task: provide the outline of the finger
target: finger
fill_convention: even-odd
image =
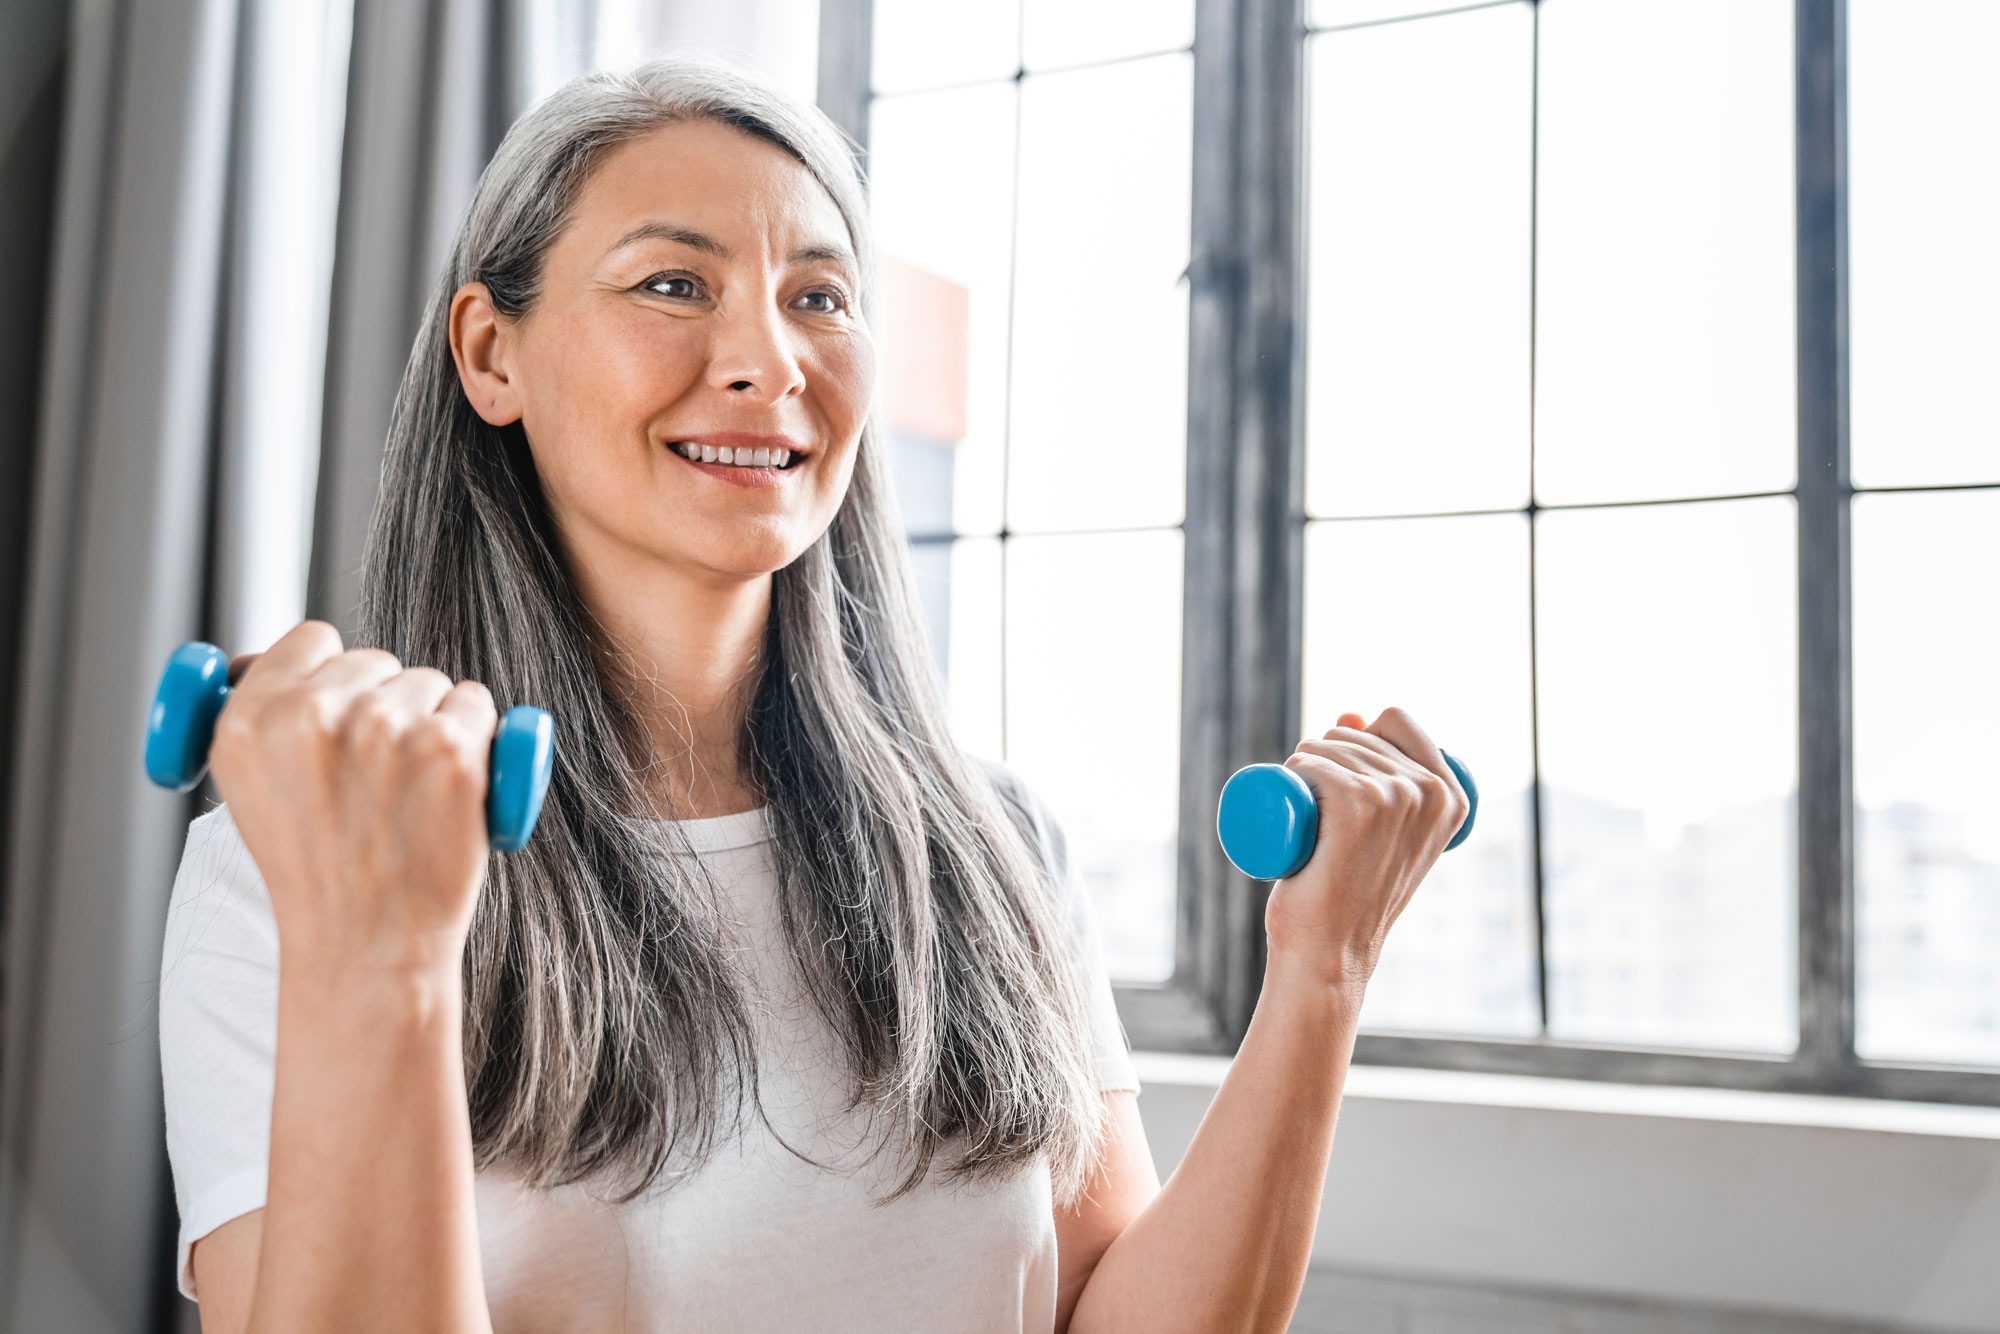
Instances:
[[[390,678],[377,688],[376,692],[397,716],[412,721],[432,714],[452,689],[452,682],[446,674],[429,667],[408,668]]]
[[[1457,782],[1436,744],[1406,710],[1392,706],[1381,713],[1368,731],[1388,740],[1403,754],[1445,779],[1454,792],[1459,791]]]
[[[1316,802],[1323,805],[1336,799],[1343,790],[1351,790],[1358,786],[1371,784],[1373,780],[1352,769],[1320,756],[1296,750],[1283,764],[1306,782]]]
[[[1404,758],[1392,741],[1367,730],[1341,726],[1327,730],[1323,740],[1330,742],[1344,742],[1367,750],[1381,756],[1392,764],[1401,762]]]
[[[280,687],[304,679],[341,654],[342,642],[338,630],[326,621],[307,620],[294,627],[262,654],[251,656],[244,669],[247,674],[254,665],[254,682],[257,687]]]
[[[381,649],[365,648],[347,651],[325,662],[308,679],[307,684],[350,698],[366,690],[374,689],[403,671],[403,665],[391,654]]]
[[[1340,739],[1325,740],[1307,739],[1299,743],[1296,750],[1340,765],[1356,772],[1372,774],[1392,774],[1404,771],[1407,761],[1400,762],[1381,753],[1372,747]]]
[[[497,730],[498,722],[497,708],[487,687],[475,680],[456,683],[444,696],[436,709],[437,714],[452,717],[462,724],[471,735],[483,741],[489,741]]]
[[[266,655],[261,653],[254,653],[240,656],[231,661],[228,669],[227,680],[232,687],[236,686],[251,667]]]

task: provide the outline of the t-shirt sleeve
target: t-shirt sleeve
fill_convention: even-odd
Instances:
[[[160,978],[160,1043],[167,1139],[179,1217],[176,1268],[179,1291],[191,1299],[196,1296],[189,1261],[192,1244],[225,1222],[263,1206],[265,1200],[278,993],[278,937],[265,884],[226,809],[219,807],[192,822],[168,910]]]
[[[1136,1069],[1116,1006],[1106,958],[1095,916],[1092,896],[1071,856],[1063,830],[1045,804],[1011,770],[989,761],[985,763],[1003,797],[1024,817],[1055,882],[1070,928],[1070,941],[1084,985],[1096,1059],[1099,1091],[1140,1090]]]

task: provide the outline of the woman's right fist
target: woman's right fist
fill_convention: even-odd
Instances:
[[[232,665],[233,690],[215,726],[210,771],[269,890],[286,965],[455,974],[489,854],[484,810],[489,749],[499,720],[490,693],[479,682],[457,682],[431,668],[404,668],[392,654],[376,649],[343,650],[339,632],[325,622],[307,620],[286,634],[268,652]]]

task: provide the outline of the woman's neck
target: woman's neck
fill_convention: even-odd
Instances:
[[[636,553],[606,559],[607,552],[570,553],[570,564],[580,597],[615,647],[616,659],[609,664],[630,707],[646,729],[658,767],[651,788],[661,814],[679,819],[705,818],[750,810],[762,802],[742,763],[739,743],[761,665],[761,652],[770,609],[771,576],[767,574],[738,579],[677,569]]]

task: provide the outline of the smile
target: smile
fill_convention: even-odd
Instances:
[[[669,448],[692,462],[715,464],[739,468],[781,470],[791,466],[795,457],[793,450],[786,449],[716,446],[684,441],[670,442]]]

